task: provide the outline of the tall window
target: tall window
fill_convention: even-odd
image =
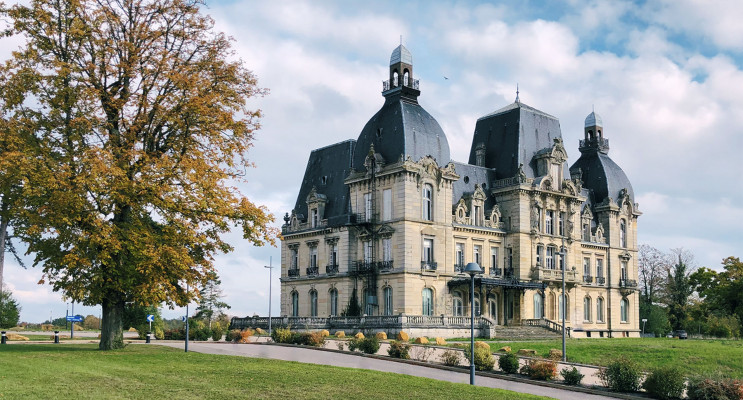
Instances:
[[[498,261],[498,248],[496,247],[491,247],[490,256],[490,264],[491,268],[497,268],[498,266],[497,259]]]
[[[422,191],[422,220],[432,221],[433,203],[432,205],[433,193],[433,187],[429,184],[425,184]]]
[[[584,300],[584,321],[591,321],[591,301],[590,297],[585,297]]]
[[[543,300],[542,296],[538,293],[535,293],[533,297],[534,315],[534,319],[539,319],[543,318]]]
[[[472,224],[473,222],[473,225],[481,226],[482,224],[482,217],[483,219],[482,212],[482,207],[480,206],[474,206],[474,208],[473,215],[474,213]]]
[[[291,269],[296,269],[298,266],[298,249],[294,248],[292,249],[291,250]]]
[[[433,261],[434,257],[433,256],[433,252],[434,248],[433,239],[425,238],[423,240],[423,248],[422,261],[423,261],[428,265],[430,265]]]
[[[563,254],[557,253],[556,255],[558,262],[558,266],[559,270],[564,270],[565,266],[565,255]]]
[[[295,292],[292,292],[292,316],[296,317],[300,315],[299,314],[298,294],[295,290]]]
[[[620,312],[621,322],[625,322],[625,323],[629,321],[629,301],[625,298],[620,301]]]
[[[566,213],[564,212],[560,212],[559,215],[558,230],[558,234],[561,236],[565,236],[565,221]]]
[[[474,245],[473,250],[474,262],[478,264],[479,265],[481,265],[481,258],[482,246],[480,245]]]
[[[590,260],[591,259],[587,257],[583,259],[583,275],[587,277],[591,275]]]
[[[392,193],[391,189],[384,189],[383,192],[383,220],[387,221],[392,219]]]
[[[310,293],[310,316],[313,317],[317,317],[318,296],[316,290],[311,290]]]
[[[364,218],[366,221],[370,221],[372,217],[372,194],[367,192],[364,196],[365,211]]]
[[[317,208],[313,208],[311,211],[311,227],[316,228],[314,227],[318,227],[319,223],[318,219],[319,217],[318,210]]]
[[[626,228],[626,224],[624,220],[622,220],[624,219],[620,220],[620,246],[626,249],[627,245]]]
[[[363,243],[364,259],[364,263],[368,263],[372,261],[372,255],[373,251],[372,246],[372,242],[370,241],[364,241]]]
[[[497,297],[494,295],[489,295],[488,297],[489,315],[497,324]]]
[[[480,296],[476,293],[475,292],[474,307],[475,316],[480,316],[481,314],[481,305],[479,297]]]
[[[376,293],[372,289],[368,288],[364,290],[364,294],[365,314],[368,315],[374,315],[374,308],[377,304],[376,297]]]
[[[433,290],[430,288],[424,288],[422,292],[422,314],[426,316],[433,316]]]
[[[548,210],[546,211],[545,220],[545,233],[551,235],[555,234],[554,233],[554,211],[552,210]]]
[[[456,316],[462,316],[463,314],[463,303],[462,296],[461,292],[458,292],[458,291],[453,293],[453,299],[452,303],[453,309],[453,315]]]
[[[582,226],[582,232],[583,240],[586,241],[590,241],[590,224],[586,223],[585,222]]]
[[[390,287],[385,287],[383,292],[384,298],[384,315],[385,315],[389,316],[393,314],[393,307],[392,288]]]
[[[507,248],[507,254],[508,264],[508,268],[513,268],[513,252],[511,247]]]
[[[604,322],[604,302],[603,298],[599,297],[598,299],[597,297],[596,310],[596,318],[597,322]]]
[[[620,266],[620,278],[621,280],[626,281],[627,279],[627,261],[621,261]]]
[[[317,267],[317,248],[316,246],[312,246],[311,248],[310,246],[310,267]]]
[[[542,217],[541,208],[537,207],[536,206],[534,215],[537,221],[537,225],[538,231],[541,231],[542,229]]]
[[[599,258],[596,261],[596,274],[597,278],[603,278],[604,276],[604,272],[603,259]]]
[[[392,252],[391,239],[389,238],[384,238],[386,239],[382,239],[383,257],[383,261],[392,261]]]
[[[329,295],[330,293],[330,315],[333,316],[337,316],[338,314],[338,293],[337,289],[331,289]]]
[[[536,251],[536,261],[538,266],[542,267],[543,247],[542,245],[538,245]]]
[[[463,267],[465,265],[464,254],[464,244],[462,243],[456,243],[456,257],[455,264],[456,264]]]
[[[330,247],[330,264],[333,265],[338,265],[338,247],[337,242],[334,242]]]
[[[546,250],[546,268],[549,269],[555,269],[555,264],[554,260],[555,254],[555,248],[551,246],[548,246]]]

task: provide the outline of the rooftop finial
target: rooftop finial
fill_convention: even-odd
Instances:
[[[516,97],[515,102],[518,103],[520,102],[519,94],[519,90],[518,83],[517,84]]]
[[[400,45],[402,45],[402,35],[400,35]]]

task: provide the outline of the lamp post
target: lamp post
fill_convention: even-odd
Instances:
[[[269,269],[269,303],[268,324],[268,328],[269,334],[270,336],[272,332],[271,315],[271,303],[272,293],[271,295],[272,289],[272,269],[275,267],[272,267],[272,257],[270,257],[269,266],[265,266],[263,267]]]
[[[562,332],[562,361],[566,363],[566,339],[565,335],[566,329],[565,320],[566,312],[567,304],[566,306],[565,287],[565,270],[567,266],[566,257],[566,253],[565,240],[563,237],[562,243],[559,254],[561,258],[562,266],[561,270],[562,274],[561,280],[562,288],[561,302]]]
[[[471,262],[466,265],[464,272],[470,275],[471,281],[470,289],[471,319],[471,331],[470,364],[470,384],[474,385],[475,372],[474,357],[474,278],[476,274],[481,274],[483,271],[477,263]]]
[[[643,324],[642,331],[642,335],[644,335],[645,324],[647,321],[647,319],[643,319],[641,320]]]
[[[187,300],[185,322],[185,332],[186,330],[185,339],[185,346],[184,351],[188,353],[189,335],[189,304],[190,300],[188,298],[189,288],[189,284],[187,281]]]

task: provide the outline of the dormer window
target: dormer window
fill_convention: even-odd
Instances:
[[[318,210],[315,208],[314,207],[311,211],[311,227],[314,228],[318,227],[319,223],[319,219]]]
[[[548,210],[546,211],[545,222],[545,233],[551,235],[555,234],[554,233],[554,211],[552,210]]]
[[[480,206],[474,206],[474,219],[473,224],[477,226],[479,226],[483,225],[483,218],[482,207]]]

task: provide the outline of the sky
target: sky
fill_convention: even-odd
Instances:
[[[248,155],[255,164],[241,190],[251,201],[268,206],[280,227],[283,215],[294,206],[310,150],[356,137],[383,103],[381,82],[387,78],[390,53],[401,41],[413,55],[414,74],[421,84],[420,104],[438,121],[448,138],[453,160],[467,161],[476,119],[515,101],[517,84],[522,102],[559,118],[570,165],[578,159],[578,140],[583,137],[583,120],[593,109],[602,117],[611,157],[631,180],[641,215],[638,224],[638,241],[665,250],[682,247],[693,252],[697,265],[719,269],[724,256],[743,256],[743,165],[740,160],[743,147],[743,3],[737,0],[557,1],[246,1],[207,1],[203,11],[213,17],[216,29],[232,37],[235,53],[257,75],[260,86],[269,89],[269,95],[249,100],[251,107],[263,110],[262,126]],[[279,268],[274,269],[271,281],[266,264],[280,265],[280,248],[249,246],[237,229],[226,236],[236,251],[215,257],[230,315],[268,315],[270,281],[273,316],[279,314]],[[5,281],[21,305],[21,320],[36,322],[65,315],[68,305],[48,284],[39,286],[40,268],[21,269],[11,257],[6,257]],[[76,305],[75,313],[100,315],[100,308]],[[186,313],[181,307],[173,310],[163,309],[165,318],[176,318]]]

